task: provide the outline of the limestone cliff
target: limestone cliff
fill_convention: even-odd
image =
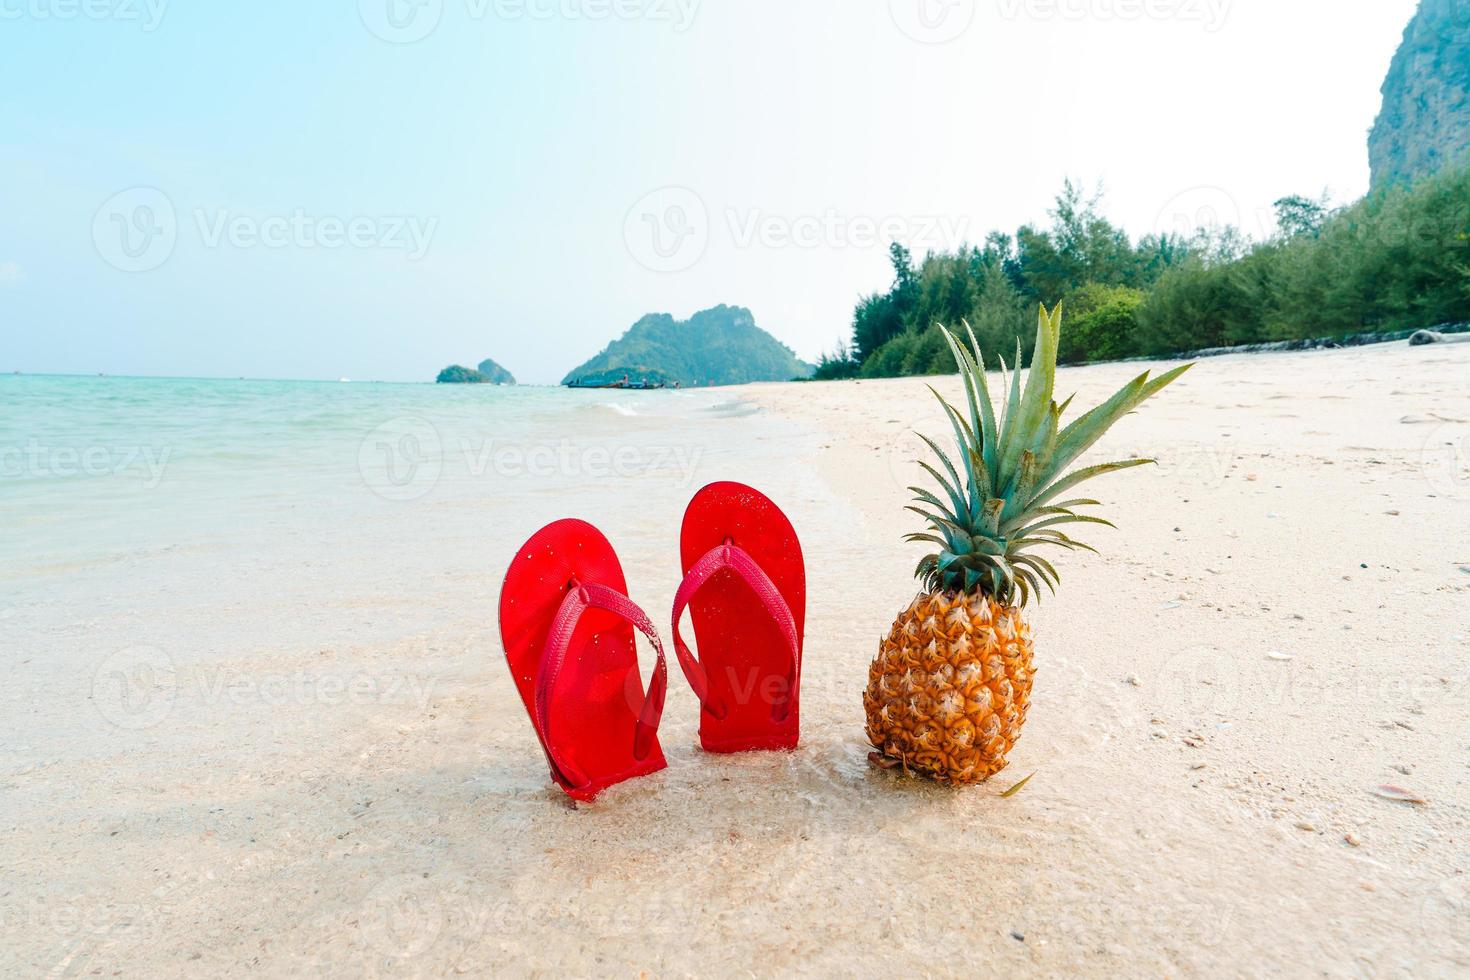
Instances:
[[[1470,0],[1423,0],[1409,25],[1382,88],[1383,107],[1368,139],[1373,186],[1411,180],[1432,173],[1449,163],[1461,161],[1470,155]]]

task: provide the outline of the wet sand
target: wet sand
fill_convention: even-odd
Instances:
[[[915,591],[905,486],[915,480],[913,426],[942,433],[923,379],[732,388],[685,421],[656,422],[702,452],[691,476],[656,469],[540,490],[533,479],[399,505],[357,528],[350,551],[286,557],[269,532],[225,570],[189,550],[128,559],[129,573],[53,570],[54,596],[0,604],[12,649],[0,783],[0,973],[162,976],[222,973],[366,975],[1135,974],[1449,974],[1470,965],[1470,586],[1470,347],[1385,347],[1210,359],[1116,428],[1089,459],[1155,455],[1160,462],[1091,485],[1118,528],[1087,537],[1103,555],[1061,555],[1062,593],[1032,608],[1039,665],[1031,715],[1009,768],[987,785],[959,792],[870,767],[859,695],[878,639]],[[662,624],[678,578],[676,534],[683,503],[701,481],[750,481],[781,502],[803,536],[810,584],[801,746],[795,753],[710,757],[696,747],[697,705],[675,669],[661,736],[670,768],[574,808],[554,788],[500,655],[494,608],[505,561],[542,519],[593,518],[621,551],[633,596]],[[1091,405],[1146,364],[1064,369],[1057,387]],[[1383,784],[1409,789],[1425,806],[1375,796]],[[211,573],[231,576],[231,589],[204,590]],[[1011,799],[999,794],[1029,773],[1037,775]],[[957,397],[956,379],[927,379]]]

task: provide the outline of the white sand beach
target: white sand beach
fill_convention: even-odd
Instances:
[[[547,473],[505,465],[492,482],[447,467],[433,493],[367,496],[355,468],[221,515],[209,529],[167,532],[84,556],[11,554],[0,600],[8,679],[0,699],[0,972],[10,976],[443,975],[1449,975],[1470,966],[1470,348],[1393,346],[1209,359],[1115,428],[1088,459],[1156,455],[1160,465],[1108,476],[1091,487],[1118,528],[1084,536],[1102,555],[1061,555],[1062,592],[1031,607],[1039,664],[1031,714],[1008,769],[984,786],[958,791],[871,767],[860,695],[879,638],[916,590],[905,485],[916,481],[914,426],[943,434],[926,382],[957,398],[956,378],[755,386],[709,393],[656,393],[584,417]],[[785,508],[804,540],[809,586],[801,747],[794,753],[709,757],[696,746],[697,703],[674,667],[661,735],[669,769],[574,807],[555,789],[502,659],[494,612],[501,575],[515,547],[546,520],[575,515],[595,522],[619,549],[634,598],[664,627],[678,577],[677,530],[684,503],[701,483],[730,478],[757,485]],[[1092,405],[1148,364],[1063,369],[1057,387]],[[587,470],[590,447],[636,446],[630,467]],[[139,497],[135,521],[193,493],[187,471],[170,496]],[[491,424],[472,406],[453,424],[476,432]],[[1383,798],[1379,786],[1400,786],[1423,804]]]

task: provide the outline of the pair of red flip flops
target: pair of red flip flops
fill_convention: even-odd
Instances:
[[[609,786],[666,767],[657,734],[668,684],[663,648],[651,619],[632,601],[614,548],[594,526],[579,520],[561,520],[541,529],[520,549],[506,575],[500,601],[500,627],[509,667],[549,762],[552,779],[575,800],[591,800]],[[795,748],[799,737],[799,688],[805,607],[805,572],[799,541],[788,519],[770,499],[745,485],[726,482],[709,485],[695,495],[685,514],[680,539],[683,575],[671,613],[675,650],[686,677],[701,705],[700,736],[704,750],[717,753]],[[646,689],[637,662],[634,629],[647,635],[658,657]],[[679,623],[687,607],[700,653],[697,660],[680,634]]]

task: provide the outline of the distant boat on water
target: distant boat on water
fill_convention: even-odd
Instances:
[[[612,380],[603,377],[593,376],[578,378],[568,381],[565,386],[570,388],[587,389],[655,390],[671,387],[667,382],[660,380],[655,381],[646,379],[630,380],[629,375],[625,374],[620,379]],[[679,388],[679,382],[674,382],[672,387]]]

